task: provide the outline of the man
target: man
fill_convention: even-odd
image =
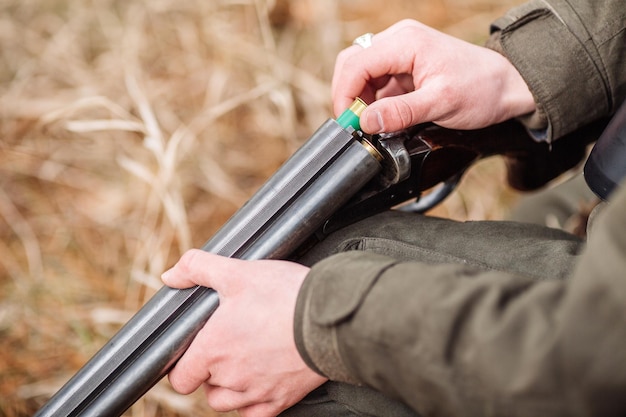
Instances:
[[[626,379],[626,190],[620,189],[599,216],[587,242],[554,229],[513,222],[478,222],[462,223],[395,212],[384,213],[336,233],[296,263],[281,261],[240,261],[193,250],[162,276],[167,286],[186,287],[196,284],[212,287],[220,294],[220,306],[168,377],[176,390],[188,394],[203,385],[209,405],[218,411],[237,410],[244,416],[304,415],[315,416],[456,416],[625,415]],[[488,49],[444,35],[415,21],[403,21],[376,35],[368,47],[350,46],[339,55],[333,80],[333,103],[338,114],[358,95],[370,104],[361,117],[361,128],[368,133],[392,131],[426,121],[457,129],[478,128],[517,117],[537,140],[555,141],[577,128],[614,113],[626,96],[626,9],[620,0],[535,0],[516,8],[494,23]]]

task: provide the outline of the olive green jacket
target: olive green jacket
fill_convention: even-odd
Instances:
[[[549,140],[559,138],[593,121],[614,113],[626,97],[626,3],[622,0],[533,0],[512,10],[492,24],[492,37],[500,43],[497,48],[513,63],[529,86],[541,110],[527,121],[537,124],[540,129],[547,122]]]
[[[295,323],[295,339],[302,357],[315,370],[333,380],[369,386],[403,402],[425,416],[626,416],[626,187],[622,188],[598,217],[586,243],[558,230],[512,222],[458,222],[391,211],[356,224],[329,238],[303,262],[313,265],[299,295]],[[552,0],[531,2],[512,11],[493,25],[505,53],[522,73],[541,108],[551,138],[557,138],[579,126],[614,112],[626,95],[626,9],[622,0]]]

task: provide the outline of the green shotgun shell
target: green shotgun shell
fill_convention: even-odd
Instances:
[[[360,116],[362,112],[367,106],[365,102],[359,98],[356,98],[349,108],[344,111],[336,120],[339,125],[346,129],[350,126],[356,130],[360,130]]]

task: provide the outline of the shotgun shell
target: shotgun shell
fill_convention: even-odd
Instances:
[[[355,130],[360,130],[360,121],[359,119],[362,112],[367,106],[365,102],[359,98],[356,98],[349,108],[344,111],[336,120],[339,125],[346,129],[351,126]]]

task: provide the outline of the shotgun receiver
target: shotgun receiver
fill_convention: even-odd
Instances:
[[[328,119],[312,136],[202,248],[212,253],[243,259],[295,259],[310,243],[347,224],[413,199],[408,209],[419,212],[426,211],[453,190],[463,172],[477,160],[492,155],[504,155],[510,162],[511,172],[530,168],[532,175],[524,177],[511,174],[510,178],[524,178],[512,184],[518,188],[536,188],[578,163],[584,155],[586,143],[593,140],[593,134],[585,135],[560,156],[558,147],[532,141],[521,126],[512,121],[477,131],[452,131],[433,125],[421,125],[393,134],[369,136],[360,132],[358,117],[366,105],[358,100],[336,120]],[[217,292],[200,286],[182,290],[164,287],[36,413],[35,417],[119,416],[161,379],[184,352],[219,304]],[[434,187],[438,190],[420,199],[423,192]],[[561,162],[557,169],[545,167],[554,165],[552,159]]]

